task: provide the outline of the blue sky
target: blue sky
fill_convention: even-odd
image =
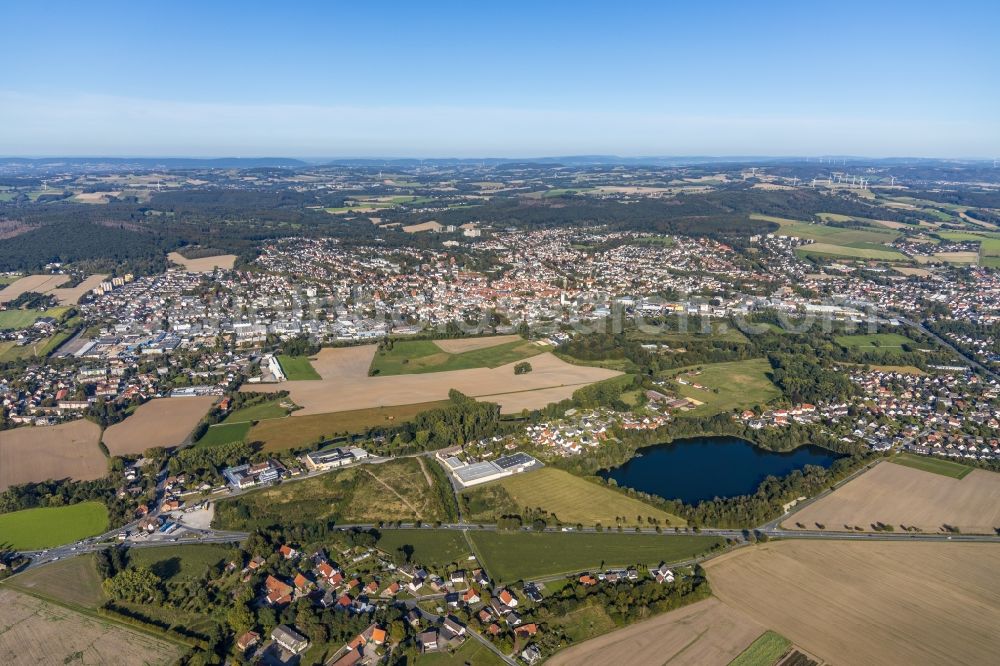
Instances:
[[[1000,2],[844,2],[665,2],[385,2],[372,3],[134,2],[125,3],[4,3],[0,8],[3,39],[0,73],[0,155],[369,156],[533,156],[583,154],[658,155],[821,155],[1000,157]]]

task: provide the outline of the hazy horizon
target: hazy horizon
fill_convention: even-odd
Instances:
[[[425,8],[396,2],[373,8],[312,3],[280,8],[229,3],[150,5],[105,3],[102,8],[58,2],[50,5],[0,7],[10,59],[0,86],[0,154],[48,156],[91,155],[167,156],[292,155],[302,158],[522,157],[526,155],[722,155],[912,155],[929,158],[994,159],[1000,152],[1000,59],[991,30],[1000,20],[1000,6],[983,2],[965,3],[965,9],[944,14],[928,3],[841,3],[834,9],[781,2],[766,7],[730,2],[701,7],[640,3],[625,10],[602,3],[505,4],[502,10],[448,2]]]

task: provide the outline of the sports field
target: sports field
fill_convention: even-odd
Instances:
[[[151,447],[175,447],[183,443],[189,437],[201,418],[207,413],[217,398],[211,396],[164,398],[153,399],[139,406],[135,412],[124,420],[107,428],[103,435],[103,440],[112,455],[119,456],[125,454],[141,453]]]
[[[783,526],[795,530],[799,522],[809,529],[819,523],[829,530],[845,531],[860,527],[862,531],[872,531],[872,525],[879,522],[893,526],[894,531],[902,532],[905,527],[918,528],[923,532],[941,534],[946,524],[964,533],[995,534],[1000,527],[1000,474],[979,469],[958,478],[898,464],[880,463],[870,470],[786,519]]]
[[[26,426],[4,431],[0,437],[0,492],[12,485],[56,479],[93,480],[107,475],[108,461],[99,448],[100,427],[91,421],[80,419],[53,426]]]
[[[442,566],[452,563],[460,563],[463,567],[468,565],[468,558],[472,552],[464,536],[456,530],[414,529],[383,529],[377,547],[390,555],[402,546],[407,545],[413,548],[412,561],[424,566]]]
[[[482,507],[483,511],[469,516],[470,520],[496,520],[508,504],[519,512],[522,507],[539,508],[555,515],[562,523],[569,525],[581,524],[588,527],[596,525],[615,526],[619,517],[623,517],[625,526],[648,525],[646,518],[652,517],[665,527],[686,526],[685,520],[618,492],[552,467],[546,467],[537,471],[515,475],[465,491],[471,505]],[[493,495],[498,491],[505,492],[508,497],[498,501]]]
[[[0,543],[9,543],[14,549],[27,550],[36,550],[65,544],[102,533],[108,529],[109,521],[107,510],[103,503],[94,500],[61,507],[51,507],[28,509],[0,515]]]
[[[493,577],[505,582],[578,572],[603,567],[685,561],[701,554],[722,543],[722,539],[710,536],[678,535],[644,535],[613,532],[605,533],[579,533],[569,532],[549,533],[470,531],[469,535],[482,562]]]
[[[994,663],[1000,651],[1000,582],[1000,549],[994,544],[942,542],[880,542],[792,540],[771,542],[737,550],[704,563],[714,596],[822,659],[836,664],[896,664],[921,665]]]
[[[316,371],[311,364],[309,358],[305,356],[297,356],[279,355],[277,359],[287,379],[291,381],[312,380],[318,380],[322,378]]]
[[[752,359],[748,360],[708,364],[667,371],[664,375],[674,379],[676,392],[682,396],[703,403],[689,412],[682,412],[678,415],[702,416],[762,405],[779,397],[781,391],[768,379],[772,368],[766,359]],[[687,382],[683,384],[676,380]]]
[[[423,340],[403,340],[394,342],[391,349],[377,351],[373,359],[370,374],[380,376],[439,372],[477,368],[494,368],[535,356],[547,350],[547,346],[518,338],[500,344],[469,349],[451,354],[435,341]],[[475,339],[480,343],[488,339]]]
[[[552,666],[574,666],[581,664],[600,666],[614,666],[627,664],[633,666],[726,666],[759,636],[764,628],[745,614],[721,603],[716,598],[709,598],[589,640],[559,652],[546,663]],[[765,662],[757,662],[754,666],[765,666]]]

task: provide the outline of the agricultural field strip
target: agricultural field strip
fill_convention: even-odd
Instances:
[[[704,563],[714,594],[728,605],[738,609],[822,659],[838,663],[905,663],[919,666],[946,663],[991,663],[1000,649],[1000,585],[996,572],[1000,564],[1000,548],[988,544],[900,542],[794,541],[771,542],[737,550]]]
[[[899,532],[903,526],[916,527],[929,534],[941,534],[943,525],[952,525],[964,533],[994,535],[1000,526],[1000,474],[978,469],[959,479],[898,464],[881,463],[792,515],[782,524],[785,529],[798,529],[794,523],[801,523],[811,530],[817,523],[830,532],[851,531],[856,525],[869,532],[872,524],[879,522],[891,525]]]
[[[304,409],[295,412],[293,417],[394,405],[405,405],[446,399],[453,388],[473,397],[496,395],[498,385],[508,389],[507,393],[585,385],[620,375],[617,371],[565,363],[547,351],[531,358],[532,372],[514,376],[512,363],[495,368],[479,368],[407,375],[369,377],[368,372],[377,346],[364,346],[322,350],[312,365],[323,379],[319,381],[284,382],[281,387],[290,392],[290,398]],[[266,386],[246,384],[241,391],[266,392],[274,389]],[[549,397],[544,395],[536,396],[537,406],[545,406],[542,400]]]

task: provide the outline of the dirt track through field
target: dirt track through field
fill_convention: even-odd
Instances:
[[[725,666],[766,630],[765,628],[741,612],[710,598],[584,642],[558,653],[546,663],[552,666],[574,666],[581,663],[590,666],[663,666]]]
[[[418,510],[405,498],[398,492],[369,469],[365,468],[364,471],[370,475],[373,479],[384,487],[389,492],[394,495],[414,513],[418,518],[423,518],[422,513]]]
[[[378,346],[367,345],[356,347],[323,349],[312,363],[322,380],[284,382],[276,385],[244,385],[241,390],[256,392],[272,392],[277,389],[289,390],[292,401],[303,407],[291,417],[384,406],[403,405],[447,399],[449,390],[456,389],[467,395],[478,398],[488,396],[491,401],[499,402],[504,412],[514,412],[522,409],[539,407],[570,396],[577,388],[622,374],[613,370],[568,364],[547,352],[531,358],[532,372],[515,376],[513,369],[515,362],[495,368],[481,368],[409,375],[368,377],[368,371]]]
[[[113,456],[141,453],[151,447],[174,447],[183,443],[214,402],[215,398],[211,396],[197,397],[159,398],[143,404],[130,416],[123,421],[113,425],[104,432],[103,441]]]
[[[918,527],[927,533],[940,533],[944,524],[952,525],[967,533],[994,534],[1000,527],[1000,474],[983,470],[974,470],[961,480],[901,465],[884,462],[786,519],[782,526],[797,530],[796,523],[802,523],[806,529],[814,529],[817,522],[830,530],[846,531],[845,525],[861,527],[870,532],[872,523],[879,522],[893,525],[896,531],[901,531],[901,525]]]
[[[82,419],[55,426],[28,426],[0,432],[0,492],[13,485],[56,479],[71,478],[77,480],[94,480],[107,475],[107,460],[99,448],[100,427],[95,423]]]
[[[1000,650],[1000,546],[987,543],[872,542],[795,540],[768,543],[744,548],[704,563],[713,592],[719,599],[825,660],[838,664],[894,665],[993,664]]]

